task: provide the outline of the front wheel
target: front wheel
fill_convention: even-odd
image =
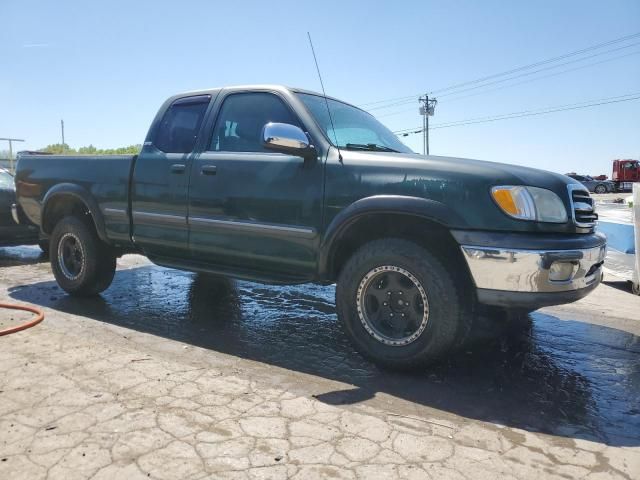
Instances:
[[[602,185],[600,184],[595,187],[595,193],[599,194],[603,194],[607,192],[607,189],[605,185]]]
[[[79,296],[90,296],[100,293],[110,285],[114,277],[116,266],[116,257],[100,239],[92,226],[76,217],[65,217],[56,226],[51,236],[51,242],[50,261],[54,275],[59,286],[69,294]]]
[[[438,259],[427,250],[411,242],[399,239],[384,239],[370,242],[359,249],[349,260],[340,273],[336,291],[336,303],[338,316],[346,333],[357,350],[376,363],[393,368],[411,368],[421,366],[440,359],[454,347],[460,332],[466,330],[469,320],[461,288]]]

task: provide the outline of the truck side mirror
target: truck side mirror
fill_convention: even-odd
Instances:
[[[269,122],[265,125],[262,132],[262,138],[263,144],[266,148],[283,153],[287,153],[301,156],[305,159],[315,153],[315,148],[311,145],[308,137],[303,130],[296,126],[290,124]]]

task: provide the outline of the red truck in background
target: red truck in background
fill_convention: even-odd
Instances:
[[[633,182],[640,182],[640,161],[631,159],[618,159],[613,161],[613,165],[612,180],[615,184],[616,190],[620,192],[625,191],[631,191]]]

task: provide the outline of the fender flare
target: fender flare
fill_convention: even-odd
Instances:
[[[79,185],[70,183],[62,183],[54,186],[46,193],[42,201],[41,216],[41,228],[44,233],[48,234],[52,233],[44,229],[47,216],[47,211],[54,200],[64,196],[71,197],[82,202],[91,215],[98,235],[101,240],[105,242],[110,241],[106,235],[106,229],[102,213],[95,199],[87,189]]]
[[[318,260],[319,275],[322,279],[329,273],[331,260],[341,238],[356,221],[364,216],[379,214],[399,214],[412,216],[436,222],[447,228],[464,228],[466,223],[461,216],[450,207],[440,202],[419,197],[395,195],[378,195],[359,199],[338,213],[327,227],[321,242]]]

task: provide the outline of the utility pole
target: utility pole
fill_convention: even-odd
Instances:
[[[61,118],[61,129],[62,145],[63,150],[64,148],[65,143],[64,128],[64,122]]]
[[[10,138],[0,138],[0,141],[5,140],[3,141],[8,141],[9,145],[9,154],[10,170],[12,173],[15,171],[13,161],[13,152],[12,143],[15,142],[22,142],[26,141],[24,139]]]
[[[420,106],[419,111],[423,118],[423,154],[429,155],[429,117],[434,115],[435,107],[438,101],[434,98],[429,98],[428,94],[427,94],[419,98]]]

